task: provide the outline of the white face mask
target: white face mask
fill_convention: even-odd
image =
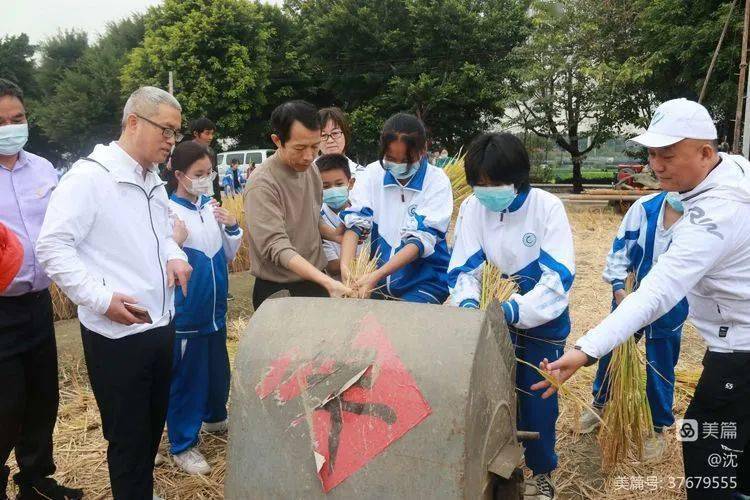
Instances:
[[[0,155],[9,156],[17,154],[25,145],[28,140],[28,123],[22,123],[20,124],[16,124],[0,126]]]
[[[187,184],[181,182],[186,191],[192,195],[197,196],[204,195],[209,196],[213,196],[214,192],[213,187],[213,181],[217,173],[212,171],[209,175],[200,178],[194,179],[186,175],[182,177],[187,180]]]

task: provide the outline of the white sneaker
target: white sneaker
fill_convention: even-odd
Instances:
[[[202,430],[209,433],[226,433],[228,430],[228,419],[219,422],[211,423],[204,422],[202,425]]]
[[[211,467],[207,462],[202,454],[194,447],[173,456],[174,462],[185,472],[192,475],[203,475],[207,474],[211,471]]]
[[[579,433],[583,434],[587,434],[592,432],[600,426],[601,420],[600,420],[603,413],[603,409],[593,408],[587,408],[579,420]]]
[[[653,436],[646,439],[643,452],[642,462],[647,462],[656,460],[662,457],[666,449],[666,439],[662,433],[655,432]]]
[[[152,500],[163,500],[163,499],[155,494],[152,495]]]
[[[553,500],[556,498],[554,485],[550,474],[538,474],[529,479],[524,482],[523,500]]]

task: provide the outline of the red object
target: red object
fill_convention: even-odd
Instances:
[[[15,234],[0,222],[0,294],[8,287],[15,277],[20,269],[23,259],[24,254],[22,245]]]
[[[314,410],[312,417],[313,451],[318,457],[318,475],[324,491],[329,491],[361,468],[390,445],[426,418],[432,412],[413,378],[397,355],[382,326],[375,318],[370,316],[365,318],[351,344],[352,352],[375,352],[374,361],[351,387]],[[329,359],[306,363],[292,368],[292,363],[298,357],[295,351],[283,355],[271,364],[265,377],[255,389],[261,399],[274,392],[277,401],[282,404],[300,395],[309,377],[333,373],[336,363]],[[291,369],[292,373],[286,380],[280,372],[289,373]]]
[[[634,164],[624,163],[626,164],[617,164],[617,183],[621,183],[631,185],[629,186],[636,187],[635,182],[632,177],[635,173],[640,173],[644,170],[645,166],[644,165]]]

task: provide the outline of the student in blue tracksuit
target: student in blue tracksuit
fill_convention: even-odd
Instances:
[[[450,256],[446,241],[446,234],[451,218],[453,203],[451,183],[443,171],[429,164],[426,159],[426,133],[423,123],[413,115],[398,113],[385,121],[380,140],[380,160],[371,164],[358,177],[350,196],[351,206],[340,213],[347,230],[343,238],[341,254],[342,275],[345,279],[354,256],[358,240],[369,232],[371,239],[371,255],[379,255],[378,269],[358,281],[356,285],[361,297],[367,297],[373,290],[376,297],[397,299],[411,302],[441,304],[448,296],[446,272]]]
[[[174,350],[172,379],[167,420],[171,450],[175,463],[189,474],[207,474],[211,468],[197,448],[200,427],[209,432],[222,432],[227,430],[227,412],[226,407],[229,391],[230,368],[226,346],[226,323],[228,280],[228,262],[233,259],[241,243],[242,232],[234,216],[213,202],[213,176],[210,151],[193,140],[177,145],[172,156],[172,182],[176,187],[170,201],[170,208],[175,217],[185,222],[188,235],[182,246],[193,269],[186,296],[180,290],[175,293],[176,313],[175,317],[176,335]]]
[[[624,217],[607,258],[603,279],[613,287],[613,310],[625,297],[625,281],[629,273],[634,273],[634,290],[670,245],[673,227],[682,216],[682,204],[676,193],[663,192],[641,198],[632,205]],[[665,443],[661,435],[662,428],[675,424],[672,410],[675,378],[674,370],[679,358],[682,327],[688,313],[687,299],[683,299],[673,309],[637,334],[645,336],[647,365],[647,395],[651,411],[656,436],[645,443],[644,460],[651,460],[660,456],[664,451]],[[608,388],[606,370],[612,355],[608,354],[600,359],[593,387],[594,407],[601,410],[606,403]],[[593,413],[587,412],[581,417],[580,428],[582,433],[592,432],[600,422]]]
[[[452,303],[459,307],[479,308],[482,290],[482,272],[487,261],[518,282],[519,292],[501,305],[518,357],[536,367],[544,358],[557,359],[561,356],[570,328],[568,304],[575,268],[572,234],[562,202],[555,195],[529,186],[530,162],[522,142],[513,135],[505,133],[482,134],[472,142],[465,157],[466,182],[473,188],[473,194],[462,203],[457,221],[455,241],[448,274]],[[530,386],[542,379],[537,371],[522,363],[516,365],[516,384],[518,388],[518,429],[540,432],[540,440],[525,442],[525,461],[534,477],[525,484],[524,498],[551,499],[555,493],[551,473],[557,466],[555,425],[558,415],[558,399],[542,399],[540,391],[532,392]]]

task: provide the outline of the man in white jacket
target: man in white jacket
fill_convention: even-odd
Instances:
[[[692,321],[707,344],[708,349],[703,360],[704,369],[683,422],[678,421],[677,436],[683,443],[686,487],[689,499],[747,498],[750,493],[750,294],[750,163],[743,157],[718,153],[716,145],[717,134],[711,117],[703,106],[683,98],[664,103],[657,109],[647,132],[633,140],[648,148],[650,163],[664,190],[679,192],[686,213],[674,227],[672,244],[642,281],[638,290],[630,295],[602,322],[578,340],[576,346],[555,362],[541,364],[562,383],[582,366],[592,364],[634,333],[672,309],[686,295]],[[531,387],[535,390],[547,387],[546,397],[555,391],[544,381]]]
[[[78,306],[84,352],[91,385],[101,413],[104,437],[108,440],[108,463],[114,499],[151,499],[153,492],[153,464],[165,422],[169,394],[174,335],[174,285],[180,285],[185,293],[191,271],[186,256],[172,238],[166,191],[158,175],[157,164],[165,161],[180,134],[181,108],[176,99],[162,89],[143,86],[131,95],[124,107],[121,138],[107,145],[97,145],[89,156],[78,161],[53,192],[37,244],[38,259],[47,273]]]

